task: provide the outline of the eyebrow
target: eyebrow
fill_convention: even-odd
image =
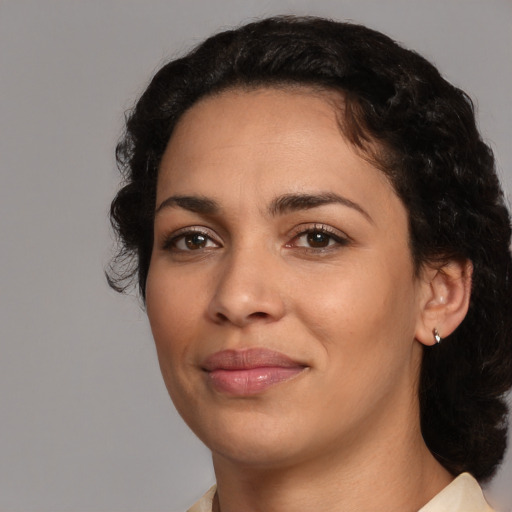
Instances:
[[[280,196],[273,200],[269,208],[270,215],[277,215],[295,211],[310,209],[329,204],[340,204],[346,207],[352,208],[364,216],[372,225],[374,222],[370,215],[357,203],[345,197],[335,193],[329,192],[314,194],[287,194]]]
[[[335,193],[329,192],[314,194],[297,194],[295,193],[285,194],[273,199],[268,208],[269,214],[273,216],[280,215],[295,211],[306,210],[330,204],[339,204],[343,206],[351,208],[364,216],[372,225],[374,222],[370,215],[357,203],[345,197]],[[178,195],[168,197],[155,209],[155,215],[164,209],[178,207],[196,213],[206,215],[213,215],[218,213],[221,209],[219,203],[212,199],[202,196],[193,196]]]
[[[163,201],[155,210],[155,215],[165,208],[170,208],[177,207],[196,213],[207,215],[212,215],[216,213],[220,210],[219,204],[215,201],[209,198],[201,196],[183,196],[180,195],[176,196],[171,196]]]

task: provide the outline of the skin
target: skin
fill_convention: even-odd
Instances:
[[[384,174],[363,159],[343,137],[333,104],[342,100],[333,93],[265,88],[247,91],[231,90],[199,101],[182,117],[164,153],[158,180],[155,221],[155,239],[146,290],[147,310],[164,379],[173,402],[188,425],[211,450],[219,489],[216,504],[222,511],[355,510],[417,510],[453,479],[432,456],[421,438],[417,389],[423,344],[433,344],[432,328],[438,326],[444,336],[457,322],[446,308],[463,311],[464,286],[452,287],[452,280],[429,268],[415,275],[409,247],[407,212]],[[306,368],[293,378],[250,396],[231,396],[213,387],[203,367],[205,359],[220,350],[256,348],[276,350]],[[344,199],[314,206],[296,200],[294,206],[276,207],[276,199],[290,194],[315,197],[336,194]],[[191,196],[202,201],[173,201],[174,196]]]

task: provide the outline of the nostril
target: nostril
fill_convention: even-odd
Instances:
[[[249,317],[255,319],[262,318],[266,318],[269,316],[268,313],[262,312],[256,312],[251,314],[250,313]]]
[[[237,318],[235,314],[233,316],[225,314],[221,312],[217,312],[216,315],[217,321],[221,323],[227,323],[231,322],[238,323],[244,323],[261,319],[265,319],[269,318],[270,314],[263,312],[255,312],[248,315],[243,318]]]
[[[229,321],[228,317],[224,314],[219,312],[217,314],[218,321],[219,319],[221,322],[225,322]]]

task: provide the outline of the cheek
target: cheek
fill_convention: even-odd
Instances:
[[[416,321],[416,293],[411,264],[405,253],[386,259],[360,254],[355,261],[328,270],[324,276],[318,275],[303,278],[294,293],[296,297],[302,297],[301,302],[296,304],[298,315],[314,334],[317,338],[321,339],[330,358],[342,355],[352,365],[356,366],[376,353],[383,357],[398,350],[407,350],[413,340]]]
[[[168,270],[154,265],[149,271],[146,292],[147,313],[156,347],[160,367],[164,382],[170,396],[176,408],[180,414],[190,426],[195,421],[190,416],[192,411],[199,409],[197,401],[198,397],[196,391],[198,374],[189,370],[195,366],[194,355],[193,351],[199,336],[197,320],[202,296],[194,286],[190,286],[190,281],[184,282],[182,277],[173,273],[169,274]],[[190,378],[191,372],[195,379]]]
[[[201,288],[202,277],[175,268],[169,269],[164,259],[156,259],[151,262],[148,274],[146,289],[146,302],[148,317],[153,331],[159,334],[167,335],[179,338],[186,331],[189,324],[193,324],[190,319],[197,318],[194,313],[200,306],[200,302],[204,294]]]
[[[416,369],[411,363],[413,359],[415,315],[415,286],[407,268],[402,272],[399,265],[388,265],[382,261],[372,266],[369,261],[361,261],[359,266],[350,266],[350,272],[344,273],[340,270],[331,274],[331,279],[325,287],[317,287],[320,279],[308,280],[305,284],[309,290],[307,302],[303,301],[299,315],[322,346],[323,355],[320,370],[325,376],[329,393],[325,394],[323,405],[338,414],[348,414],[355,418],[369,414],[374,410],[381,410],[377,404],[387,403],[385,397],[392,396],[400,388],[409,393]],[[311,304],[317,305],[313,310]]]
[[[201,307],[201,294],[190,280],[166,271],[157,265],[150,266],[146,289],[146,303],[147,313],[156,346],[161,368],[167,383],[168,375],[179,375],[180,369],[184,367],[184,363],[192,364],[190,350],[196,337],[198,313]]]

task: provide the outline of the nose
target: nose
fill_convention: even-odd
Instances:
[[[219,274],[213,296],[208,307],[208,315],[215,323],[224,324],[231,324],[242,328],[256,322],[268,322],[277,321],[285,315],[285,305],[280,291],[281,285],[278,266],[275,255],[270,255],[264,251],[259,252],[249,247],[236,253],[227,255]]]

